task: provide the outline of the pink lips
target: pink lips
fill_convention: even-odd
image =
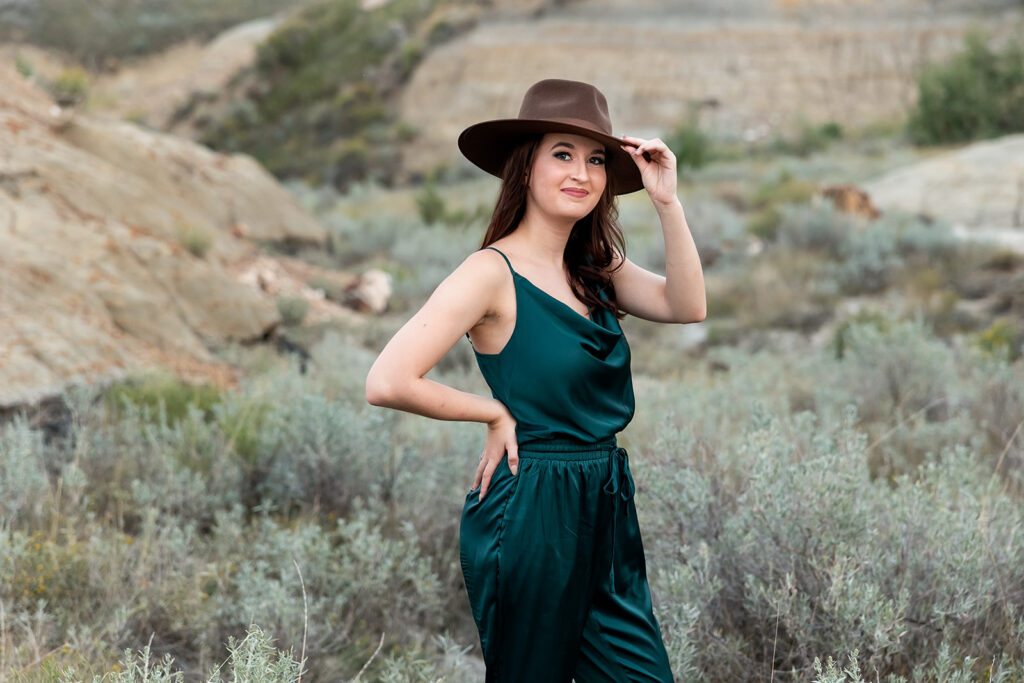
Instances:
[[[581,198],[586,196],[590,193],[584,189],[570,188],[565,188],[560,191],[577,198]]]

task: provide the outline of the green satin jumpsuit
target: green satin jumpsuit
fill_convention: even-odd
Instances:
[[[477,487],[467,494],[460,524],[460,561],[486,664],[486,681],[514,683],[670,682],[674,681],[651,601],[642,542],[633,501],[634,486],[625,449],[617,446],[615,435],[632,419],[634,408],[629,346],[615,316],[602,308],[588,319],[517,274],[503,253],[512,275],[516,298],[516,321],[512,336],[499,354],[476,353],[477,363],[493,394],[517,419],[518,473],[513,476],[504,457],[496,469],[482,502]]]

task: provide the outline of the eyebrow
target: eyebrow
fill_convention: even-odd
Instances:
[[[560,146],[564,146],[569,148],[575,150],[575,146],[567,141],[559,141],[552,146],[552,149],[558,148]],[[596,153],[605,154],[606,150],[602,146],[594,149],[591,153]]]

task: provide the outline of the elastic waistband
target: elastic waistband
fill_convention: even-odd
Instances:
[[[615,437],[597,442],[585,442],[569,439],[548,439],[529,442],[520,445],[517,450],[522,457],[531,457],[548,459],[571,460],[584,460],[600,458],[607,458],[609,452],[618,446]]]

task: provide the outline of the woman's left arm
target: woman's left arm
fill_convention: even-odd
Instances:
[[[619,305],[625,311],[638,317],[659,322],[689,323],[704,320],[706,316],[706,297],[700,257],[686,221],[682,206],[676,193],[676,158],[664,142],[657,138],[649,140],[627,136],[622,136],[627,145],[622,148],[630,153],[641,173],[643,181],[660,219],[665,243],[666,275],[662,276],[645,269],[620,256],[612,265],[613,270],[621,260],[621,267],[613,271],[613,280]]]

